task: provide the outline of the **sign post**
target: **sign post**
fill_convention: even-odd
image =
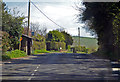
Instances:
[[[21,42],[23,38],[21,36],[20,39],[19,50],[21,49]]]

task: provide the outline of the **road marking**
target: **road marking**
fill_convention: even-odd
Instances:
[[[120,71],[120,68],[112,68],[113,71]]]
[[[38,66],[37,68],[39,68]]]
[[[31,75],[32,76],[36,75],[35,74],[35,73],[39,67],[41,65],[38,65]],[[31,77],[27,80],[31,80],[33,78]]]
[[[33,70],[36,71],[38,70]]]
[[[118,64],[118,62],[110,62],[113,64]]]
[[[30,80],[31,80],[31,78],[27,79]]]
[[[34,74],[35,73],[31,74],[33,77]]]

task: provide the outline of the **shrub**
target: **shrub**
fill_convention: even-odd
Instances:
[[[75,46],[75,50],[81,52],[86,52],[87,54],[88,50],[85,46]]]
[[[27,56],[25,52],[17,49],[15,50],[6,52],[6,55],[10,57],[10,58],[14,58]]]
[[[8,55],[2,55],[2,60],[6,60],[11,59]]]
[[[58,51],[60,48],[61,46],[62,50],[65,50],[66,45],[65,42],[46,42],[47,50],[53,50]]]
[[[72,46],[68,45],[68,51],[71,51],[71,47]]]
[[[2,32],[3,37],[2,38],[2,51],[3,53],[7,51],[10,47],[10,43],[9,34],[6,32]]]
[[[43,49],[41,50],[46,49],[46,43],[45,42],[33,41],[32,49],[33,48],[35,50],[40,50]]]

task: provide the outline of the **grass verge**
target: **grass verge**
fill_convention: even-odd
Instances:
[[[42,50],[34,50],[32,54],[36,55],[37,54],[46,53],[50,53],[50,52],[44,49]]]
[[[18,49],[12,51],[8,51],[3,55],[2,56],[2,60],[6,60],[14,58],[23,57],[27,56],[25,52],[20,50],[16,50]]]

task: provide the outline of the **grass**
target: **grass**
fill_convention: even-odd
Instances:
[[[50,52],[44,49],[40,50],[35,50],[34,49],[33,54],[37,54],[46,53],[50,53]]]
[[[98,42],[96,38],[82,37],[80,37],[80,43],[81,46],[85,46],[87,48],[92,50],[93,49],[97,50],[98,48],[98,43],[97,45]],[[75,46],[79,45],[79,37],[78,36],[74,36],[72,37],[73,39],[73,45],[71,46]]]
[[[14,58],[23,57],[27,56],[25,52],[20,50],[14,50],[12,51],[8,51],[3,55],[2,56],[2,60],[5,60]]]
[[[33,53],[34,55],[47,53],[74,53],[71,51],[61,51],[63,52],[53,50],[49,51],[45,50],[37,50],[33,51]],[[77,53],[81,53],[85,54],[87,52],[81,52],[77,51]]]

